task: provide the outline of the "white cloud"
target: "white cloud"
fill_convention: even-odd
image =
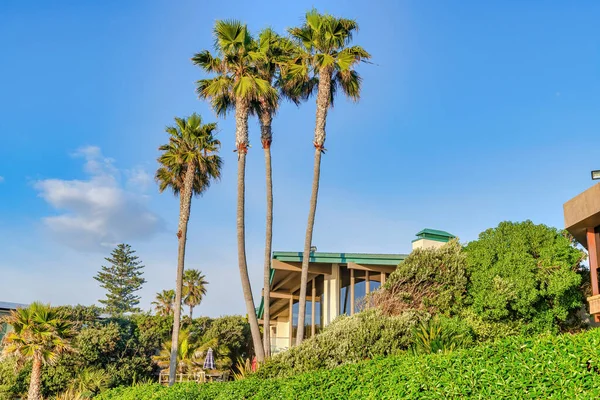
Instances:
[[[3,176],[0,176],[0,183],[3,183],[5,179],[4,178]]]
[[[137,189],[146,190],[152,184],[153,180],[152,176],[145,170],[141,167],[137,167],[126,171],[127,181],[127,186],[133,189]]]
[[[104,157],[99,147],[89,146],[78,150],[72,156],[85,158],[84,170],[90,177],[86,180],[72,180],[50,179],[37,181],[34,186],[39,192],[39,196],[55,209],[60,211],[59,215],[46,217],[42,220],[55,239],[78,250],[104,250],[120,242],[149,238],[163,228],[163,220],[147,208],[144,195],[138,191],[128,190],[120,183],[120,174],[112,159]],[[143,174],[136,169],[135,181],[143,181]]]

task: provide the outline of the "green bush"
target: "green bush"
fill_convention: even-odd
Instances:
[[[266,362],[257,372],[257,376],[264,377],[288,376],[294,374],[324,368],[333,368],[343,364],[356,362],[375,357],[396,354],[403,350],[408,349],[411,344],[411,330],[418,321],[426,316],[413,312],[407,312],[399,316],[389,317],[383,315],[379,310],[373,309],[350,316],[342,316],[337,318],[318,335],[305,341],[300,345],[278,354]]]
[[[399,314],[406,310],[425,310],[431,313],[440,313],[448,315],[456,314],[465,307],[466,292],[468,280],[466,269],[466,256],[457,240],[453,240],[440,248],[416,249],[391,273],[382,290],[375,292],[372,297],[372,303],[386,314],[395,315]]]
[[[533,332],[552,330],[556,331],[560,325],[564,325],[582,307],[581,277],[578,272],[584,253],[573,246],[569,238],[556,229],[541,225],[536,225],[529,221],[519,223],[503,222],[495,228],[481,233],[478,240],[469,243],[465,248],[470,281],[468,290],[474,312],[485,321],[508,322],[522,322]]]
[[[51,397],[63,392],[72,385],[80,387],[87,392],[96,392],[105,387],[126,386],[142,381],[155,380],[158,374],[158,368],[151,359],[158,352],[165,341],[171,338],[172,317],[154,316],[143,314],[137,314],[126,317],[99,319],[102,310],[96,307],[72,306],[59,306],[74,324],[77,332],[72,344],[77,351],[61,355],[54,365],[44,367],[42,378],[42,392],[45,397]],[[228,355],[247,357],[251,341],[248,324],[241,316],[229,316],[215,319],[199,318],[191,321],[186,317],[183,322],[184,327],[189,327],[198,340],[202,343],[216,339],[221,347],[225,347]],[[11,359],[1,359],[0,364],[0,400],[17,398],[27,392],[31,367],[29,362],[18,370]],[[90,380],[93,373],[102,374],[104,378],[100,387]]]
[[[568,334],[556,336],[547,334],[535,338],[511,337],[494,344],[483,345],[449,354],[437,354],[413,356],[408,353],[403,355],[376,359],[355,364],[345,365],[332,370],[322,370],[285,378],[266,379],[250,378],[236,382],[205,384],[183,384],[168,388],[154,385],[115,389],[101,394],[98,400],[145,400],[264,399],[446,399],[451,398],[508,399],[561,399],[568,398],[591,399],[600,397],[600,330],[594,330],[575,335]]]

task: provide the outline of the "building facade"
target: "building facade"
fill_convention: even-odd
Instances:
[[[565,228],[588,252],[588,258],[591,282],[592,296],[588,298],[589,308],[589,313],[594,316],[595,322],[600,322],[600,293],[598,275],[598,269],[600,266],[600,184],[596,184],[567,202],[563,205],[564,213]]]
[[[305,336],[309,337],[316,334],[337,317],[341,315],[352,315],[360,309],[366,295],[380,287],[388,277],[407,256],[406,254],[329,253],[322,252],[311,252],[308,275]],[[271,351],[275,353],[291,347],[296,340],[301,267],[303,256],[302,252],[274,252],[272,258],[270,293],[271,331]],[[417,238],[412,243],[412,248],[438,248],[455,236],[444,231],[424,229],[417,234]],[[263,324],[264,298],[258,310],[259,321]]]

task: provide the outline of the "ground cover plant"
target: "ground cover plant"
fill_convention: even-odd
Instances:
[[[585,399],[598,398],[600,394],[600,330],[591,330],[583,333],[558,335],[544,334],[534,338],[518,336],[446,354],[405,355],[380,358],[342,366],[331,370],[320,370],[284,378],[262,379],[255,377],[233,382],[200,385],[194,384],[183,384],[168,388],[153,384],[127,388],[118,388],[99,395],[98,400],[147,400],[151,399],[176,400],[231,399],[415,399],[492,398],[515,399],[562,399],[566,398]]]

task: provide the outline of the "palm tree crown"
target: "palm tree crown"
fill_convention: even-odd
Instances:
[[[158,160],[161,166],[157,171],[155,176],[161,193],[167,189],[171,189],[174,195],[178,195],[183,188],[185,173],[190,165],[195,169],[193,184],[193,195],[200,195],[210,187],[211,180],[220,178],[222,163],[221,157],[215,154],[220,149],[220,141],[213,137],[217,127],[216,123],[202,124],[202,118],[195,113],[188,118],[175,118],[176,125],[165,128],[170,137],[169,143],[158,147],[163,153]]]
[[[155,307],[157,315],[163,316],[167,316],[172,315],[174,307],[175,299],[175,290],[171,289],[169,290],[164,290],[156,294],[156,299],[152,303]]]
[[[206,286],[208,282],[205,277],[200,271],[193,269],[189,269],[184,271],[183,284],[183,290],[184,302],[190,309],[190,318],[192,318],[193,308],[199,305],[206,294]]]
[[[367,61],[372,56],[360,46],[350,46],[354,33],[358,31],[358,25],[355,20],[335,17],[328,14],[321,14],[314,9],[306,13],[305,21],[302,26],[289,29],[289,33],[303,51],[288,64],[286,71],[291,93],[295,93],[297,97],[305,98],[314,93],[319,79],[327,79],[331,81],[327,99],[328,106],[333,106],[336,92],[339,87],[347,97],[357,102],[360,97],[361,77],[354,69],[358,63]],[[326,138],[315,131],[315,146],[322,147]],[[298,86],[298,81],[305,84]]]
[[[73,325],[68,321],[64,315],[50,305],[34,302],[28,307],[11,311],[10,315],[3,317],[2,321],[12,326],[13,330],[4,337],[4,355],[15,355],[19,358],[33,361],[28,399],[35,400],[41,399],[41,383],[42,365],[47,364],[53,364],[63,352],[72,350],[70,340],[74,335]]]
[[[209,100],[216,113],[223,116],[234,108],[241,108],[243,113],[249,113],[251,102],[257,101],[262,97],[276,103],[277,93],[270,84],[270,82],[261,77],[257,70],[257,62],[264,59],[264,55],[259,50],[258,45],[249,32],[246,25],[237,20],[221,20],[216,22],[213,32],[215,39],[215,56],[206,49],[192,57],[192,62],[208,73],[216,75],[212,78],[204,79],[197,81],[197,92],[200,98]],[[236,132],[236,150],[246,152],[249,143],[247,129],[243,132]]]

